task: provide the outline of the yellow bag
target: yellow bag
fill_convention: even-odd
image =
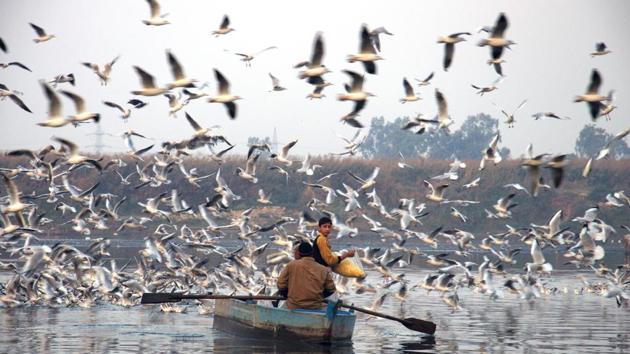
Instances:
[[[348,257],[343,260],[337,265],[332,267],[332,271],[336,273],[345,277],[356,278],[362,278],[366,277],[366,274],[359,258],[357,254],[352,257]]]

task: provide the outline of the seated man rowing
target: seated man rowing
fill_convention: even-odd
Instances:
[[[325,307],[324,299],[334,293],[336,289],[332,277],[330,268],[318,264],[313,257],[313,248],[309,242],[301,242],[295,250],[295,260],[288,263],[282,271],[277,281],[278,290],[280,294],[287,297],[286,303],[286,307],[290,309],[321,309]]]

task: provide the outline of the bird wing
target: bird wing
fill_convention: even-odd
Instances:
[[[595,94],[597,93],[602,82],[602,79],[597,69],[593,69],[590,82],[588,87],[587,90],[587,94]]]
[[[310,65],[311,67],[316,66],[320,66],[324,53],[324,47],[322,35],[323,34],[319,33],[316,36],[313,47],[312,57],[311,58]]]
[[[160,6],[157,0],[147,0],[148,3],[150,7],[151,18],[156,18],[160,16]]]
[[[155,87],[154,77],[139,67],[137,66],[133,66],[137,74],[140,76],[141,84],[144,88],[155,88],[156,86]]]
[[[282,149],[282,155],[285,159],[288,155],[288,153],[291,148],[298,142],[298,140],[294,140],[285,145]]]
[[[19,67],[30,72],[32,71],[32,70],[23,64],[19,62],[11,62],[7,64],[10,65],[14,65]]]
[[[414,96],[413,88],[406,78],[404,78],[403,81],[403,86],[407,97],[411,97]]]
[[[46,33],[44,29],[32,23],[29,23],[32,28],[34,29],[37,34],[37,35],[41,37],[46,36]]]
[[[219,70],[215,69],[214,70],[216,80],[217,78],[218,84],[218,90],[219,94],[224,95],[228,95],[229,93],[229,83],[227,80]]]
[[[202,130],[202,128],[186,111],[185,115],[187,120],[196,132]]]
[[[49,115],[52,116],[60,116],[61,114],[61,103],[58,97],[54,91],[44,82],[42,81],[41,83],[45,93],[49,101]]]
[[[269,75],[272,80],[272,85],[275,87],[279,85],[279,79],[274,76],[270,73],[269,74]]]
[[[447,103],[444,96],[440,91],[436,89],[436,98],[438,106],[439,116],[447,116],[448,114],[447,107]]]
[[[30,113],[32,113],[32,112],[24,103],[21,99],[14,94],[9,96],[11,100],[15,103],[21,108],[26,111]]]
[[[445,71],[447,71],[451,64],[454,53],[455,45],[452,43],[447,43],[444,48],[445,48],[444,56],[443,61],[443,67]]]
[[[220,29],[227,29],[229,27],[230,21],[228,15],[224,15],[224,16],[220,25]]]
[[[376,52],[374,47],[370,39],[370,35],[368,29],[367,31],[367,26],[363,25],[361,28],[360,37],[360,53],[370,53],[375,54]]]
[[[350,76],[352,81],[351,86],[351,92],[358,92],[362,91],[363,81],[364,83],[364,77],[361,75],[353,71],[347,70],[343,70],[343,72]]]
[[[77,113],[80,113],[85,112],[85,102],[83,98],[76,94],[68,91],[61,91],[61,93],[71,99],[74,103]]]
[[[109,101],[103,101],[103,105],[104,104],[110,107],[119,109],[122,112],[124,112],[124,108],[119,105],[113,102]]]
[[[167,51],[167,55],[169,64],[173,75],[176,80],[184,79],[185,77],[183,70],[180,64],[172,53],[173,52]]]
[[[504,34],[504,32],[507,28],[508,26],[508,22],[507,18],[504,13],[501,13],[498,18],[496,24],[493,29],[492,32],[491,37],[496,38],[502,38]]]
[[[70,152],[71,155],[73,155],[77,153],[78,151],[78,146],[72,142],[66,139],[61,138],[57,137],[53,137],[52,139],[67,147]]]

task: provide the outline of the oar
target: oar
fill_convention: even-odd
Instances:
[[[338,306],[354,310],[360,312],[379,317],[399,322],[409,329],[415,331],[433,335],[436,330],[436,324],[432,322],[424,320],[413,318],[399,318],[384,314],[376,312],[366,309],[357,307],[340,302]]]
[[[275,296],[253,295],[216,295],[211,293],[207,294],[194,294],[172,293],[143,293],[140,304],[152,304],[163,303],[178,302],[185,299],[225,299],[248,300],[285,300],[285,297]]]

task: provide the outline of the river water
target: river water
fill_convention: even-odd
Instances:
[[[87,309],[75,307],[32,307],[0,308],[0,353],[29,353],[44,352],[77,353],[197,353],[207,352],[228,353],[312,352],[359,353],[399,352],[448,353],[480,352],[485,353],[536,353],[547,352],[570,353],[630,353],[630,308],[618,307],[614,300],[590,293],[576,293],[581,287],[581,282],[576,276],[578,272],[554,272],[552,277],[544,279],[548,286],[559,288],[555,295],[544,295],[531,304],[505,291],[501,298],[494,300],[466,289],[459,289],[461,309],[453,313],[442,301],[437,293],[428,294],[419,288],[411,291],[404,304],[390,295],[379,311],[401,317],[412,317],[434,321],[438,327],[434,337],[426,336],[409,330],[397,322],[358,314],[353,340],[349,343],[325,345],[242,338],[213,329],[213,315],[200,315],[195,304],[187,302],[187,312],[181,314],[160,312],[159,305],[142,305],[126,308],[103,304]],[[374,294],[345,294],[345,300],[359,306],[370,307]],[[429,271],[416,270],[405,273],[411,285],[416,284]],[[367,279],[378,279],[378,273],[370,273]],[[588,278],[594,279],[592,273],[580,273]]]

